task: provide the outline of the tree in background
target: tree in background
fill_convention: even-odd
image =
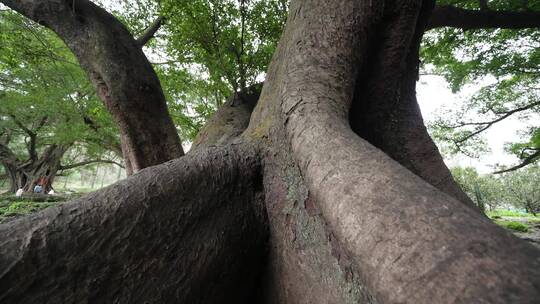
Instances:
[[[475,205],[484,211],[486,206],[492,211],[508,202],[507,198],[506,194],[507,190],[500,178],[498,178],[490,174],[480,175],[473,167],[453,167],[451,170],[453,176],[456,181],[470,198],[474,201]]]
[[[442,75],[449,83],[452,91],[457,92],[470,85],[482,86],[461,108],[453,109],[448,106],[432,126],[432,134],[452,153],[460,152],[473,157],[485,150],[482,134],[492,126],[510,117],[514,117],[530,121],[530,125],[521,132],[522,139],[507,144],[506,150],[519,158],[521,162],[509,168],[500,168],[499,171],[514,170],[533,163],[540,159],[540,85],[540,33],[535,27],[526,29],[537,22],[536,11],[540,10],[540,1],[459,1],[447,0],[438,2],[439,5],[451,5],[439,11],[441,18],[451,26],[432,30],[425,37],[422,50],[423,73]],[[477,10],[468,14],[468,10]]]
[[[506,188],[506,196],[508,201],[513,203],[518,207],[526,210],[526,212],[531,213],[536,216],[537,213],[540,213],[540,167],[536,165],[531,165],[526,168],[512,172],[507,173],[503,175],[503,181]]]
[[[20,188],[30,192],[40,180],[45,181],[44,190],[48,192],[51,188],[58,171],[71,169],[91,163],[102,162],[114,163],[115,154],[121,156],[117,131],[110,117],[97,99],[86,77],[69,51],[59,39],[51,32],[30,22],[21,16],[8,11],[2,11],[0,21],[0,42],[2,46],[0,53],[0,138],[0,161],[10,182],[9,190],[13,192]]]

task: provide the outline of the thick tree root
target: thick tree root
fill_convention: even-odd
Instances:
[[[236,303],[249,302],[263,263],[267,230],[262,200],[260,170],[258,158],[252,149],[243,145],[200,150],[197,155],[189,156],[144,170],[121,182],[80,199],[0,226],[0,303]]]

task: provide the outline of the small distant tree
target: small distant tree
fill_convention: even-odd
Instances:
[[[534,166],[529,166],[523,169],[505,174],[503,180],[507,190],[506,193],[508,201],[509,201],[526,210],[526,212],[531,213],[536,216],[540,211],[540,166],[536,165]]]
[[[453,167],[451,171],[455,179],[464,191],[483,212],[488,206],[489,210],[493,210],[504,203],[505,197],[504,190],[504,185],[500,179],[491,174],[480,175],[475,168],[469,167]]]

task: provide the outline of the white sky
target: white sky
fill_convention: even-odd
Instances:
[[[493,166],[497,164],[506,165],[516,164],[518,160],[515,156],[507,154],[503,148],[505,143],[513,140],[519,137],[517,131],[523,130],[527,123],[520,121],[516,118],[510,117],[486,130],[484,135],[491,151],[481,155],[477,160],[466,156],[457,156],[445,159],[448,166],[471,166],[476,168],[482,173],[489,173],[494,171]],[[421,76],[417,86],[417,97],[424,119],[426,123],[435,119],[435,114],[445,105],[459,104],[478,88],[471,87],[457,94],[453,94],[449,88],[446,82],[442,77],[430,75],[428,76]]]

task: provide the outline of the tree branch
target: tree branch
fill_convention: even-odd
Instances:
[[[96,163],[104,163],[113,164],[118,166],[122,168],[124,168],[124,166],[116,161],[110,160],[97,159],[95,160],[88,160],[72,164],[64,166],[60,166],[59,170],[67,170],[72,169],[83,166]]]
[[[16,166],[19,162],[16,155],[15,154],[8,146],[0,143],[0,161],[3,162]]]
[[[499,174],[514,171],[524,167],[534,162],[538,159],[540,158],[540,150],[538,150],[538,151],[532,154],[527,157],[519,164],[510,168],[494,172],[492,173],[495,174]]]
[[[32,130],[28,128],[21,122],[17,119],[15,115],[11,114],[9,114],[9,115],[18,127],[22,129],[29,136],[30,142],[26,144],[28,153],[29,155],[29,160],[35,161],[37,158],[36,143],[37,145],[37,134]],[[42,119],[43,123],[45,122]]]
[[[494,28],[516,29],[533,28],[540,27],[540,13],[532,11],[512,12],[514,11],[496,11],[488,9],[474,10],[463,9],[448,5],[436,6],[425,30],[442,27],[448,27],[461,28],[466,30],[471,29]]]
[[[158,31],[164,21],[164,17],[160,16],[147,28],[137,40],[137,43],[142,47],[148,43],[148,41],[152,39],[157,31]]]
[[[481,128],[476,130],[470,134],[466,136],[455,141],[457,143],[462,143],[467,140],[473,137],[486,130],[496,123],[497,123],[507,118],[516,113],[528,110],[536,106],[540,105],[540,101],[535,102],[519,108],[504,112],[499,112],[496,114],[505,114],[491,121],[483,122],[474,122],[464,123],[457,125],[451,127],[456,128],[475,125],[478,126],[484,126]]]

